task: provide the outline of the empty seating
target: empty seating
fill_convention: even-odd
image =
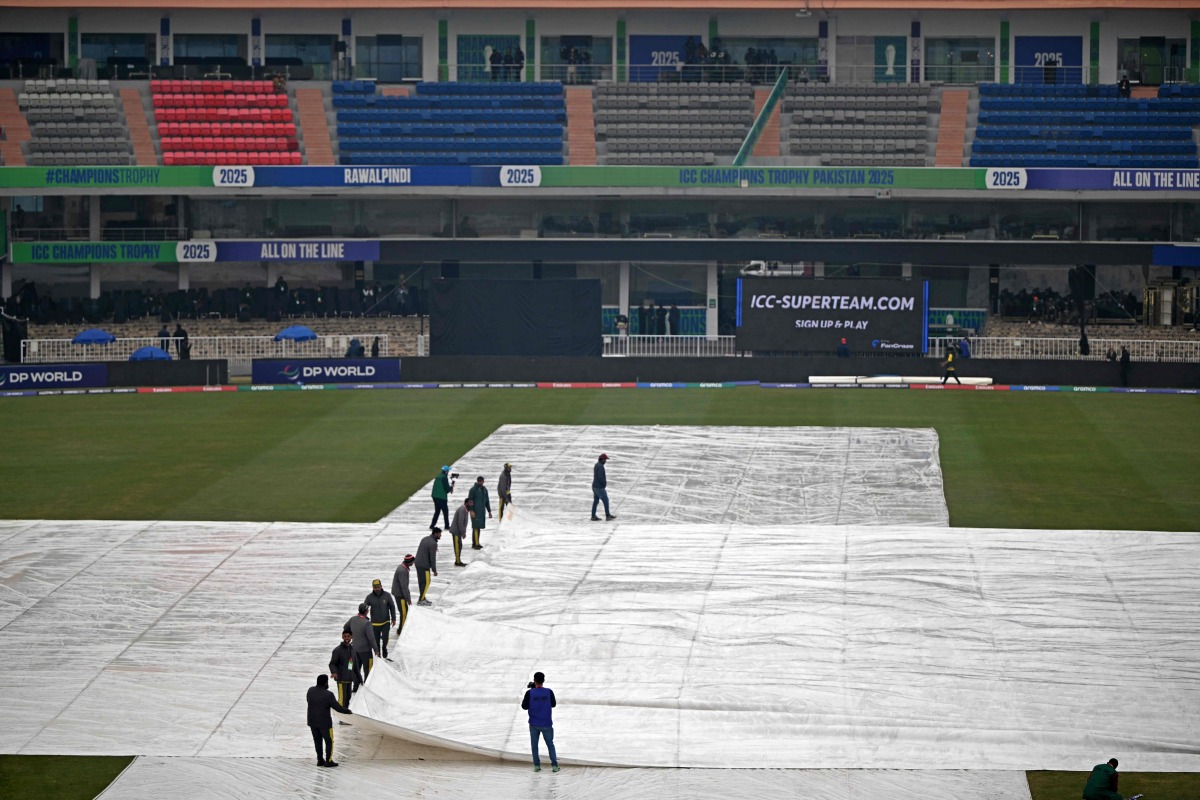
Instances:
[[[1120,98],[1116,86],[1017,84],[981,84],[980,89],[980,111],[969,163],[978,167],[1196,168],[1199,164],[1191,127],[1200,125],[1200,93],[1195,86],[1168,85],[1160,88],[1158,98]]]
[[[788,136],[790,152],[795,155],[818,157],[823,165],[854,166],[927,166],[929,114],[937,109],[937,103],[928,87],[904,84],[822,85],[803,84],[790,86],[782,110],[792,115]]]
[[[153,80],[150,86],[165,165],[300,165],[303,161],[287,94],[278,90],[272,81],[254,80]]]
[[[31,139],[25,144],[28,164],[34,166],[67,165],[125,165],[131,163],[132,153],[129,132],[121,117],[117,100],[108,81],[65,79],[63,80],[27,80],[17,99],[30,124]]]
[[[415,96],[385,96],[377,94],[374,81],[334,81],[333,86],[333,105],[336,111],[340,163],[351,165],[393,165],[508,164],[557,165],[563,163],[563,126],[566,117],[563,91],[560,83],[485,83],[457,82],[417,84]]]
[[[694,164],[713,164],[718,156],[729,157],[738,152],[755,117],[753,88],[747,83],[699,83],[678,84],[636,83],[620,85],[600,83],[595,90],[596,139],[606,145],[605,162],[610,165]]]

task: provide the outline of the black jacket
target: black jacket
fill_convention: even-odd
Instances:
[[[598,460],[594,467],[594,475],[592,489],[606,489],[606,473],[604,461]]]
[[[329,667],[330,674],[336,677],[337,682],[352,682],[357,685],[362,683],[359,661],[355,654],[352,646],[340,644],[333,650]]]
[[[331,709],[336,710],[344,714],[350,714],[349,710],[338,703],[337,699],[329,689],[314,685],[307,690],[307,724],[311,727],[316,727],[323,730],[332,727]]]

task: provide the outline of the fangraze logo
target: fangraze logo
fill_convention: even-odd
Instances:
[[[300,374],[300,369],[290,364],[286,364],[279,374],[289,381],[296,381]]]

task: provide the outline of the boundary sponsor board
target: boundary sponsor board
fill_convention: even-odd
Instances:
[[[843,338],[851,352],[881,352],[914,353],[927,351],[928,309],[928,282],[873,279],[843,279],[739,278],[737,286],[737,350],[835,353]]]
[[[304,261],[378,261],[380,257],[380,242],[376,240],[315,240],[220,241],[216,246],[216,260],[222,262]]]
[[[652,166],[513,166],[408,166],[374,165],[323,167],[0,167],[0,190],[31,189],[52,193],[57,189],[121,189],[149,194],[161,189],[221,188],[235,195],[265,188],[391,188],[402,192],[407,187],[473,187],[535,190],[539,188],[675,188],[763,190],[957,190],[987,190],[1200,192],[1200,169],[961,168],[819,167],[762,166],[742,167]]]
[[[27,365],[8,367],[0,367],[0,390],[7,392],[47,389],[80,389],[107,386],[108,380],[107,364],[55,364],[53,365]]]
[[[307,359],[279,360],[255,359],[252,365],[252,384],[281,384],[307,388],[319,388],[324,384],[370,384],[400,381],[400,359],[342,359]]]
[[[11,246],[11,262],[17,264],[116,263],[175,263],[177,259],[177,242],[14,242]]]

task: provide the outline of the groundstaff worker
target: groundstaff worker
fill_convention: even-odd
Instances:
[[[593,504],[591,514],[591,521],[601,521],[596,514],[598,505],[603,502],[606,520],[612,520],[616,516],[610,513],[609,500],[606,489],[607,482],[605,465],[608,459],[607,455],[602,453],[594,467],[594,474],[592,486],[593,496]]]
[[[1118,762],[1117,758],[1111,758],[1106,763],[1097,765],[1093,769],[1088,778],[1083,791],[1083,800],[1125,800],[1118,791],[1118,777],[1117,770]]]
[[[352,646],[352,634],[345,630],[342,635],[342,643],[334,648],[329,665],[330,677],[337,683],[338,691],[338,701],[344,706],[348,708],[352,694],[356,692],[362,681],[358,662]]]
[[[432,497],[435,509],[430,529],[434,528],[437,524],[439,512],[443,515],[445,528],[449,526],[448,495],[454,491],[454,483],[450,478],[450,466],[443,466],[439,474],[435,479],[432,491]]]
[[[437,577],[436,558],[441,532],[440,528],[434,527],[431,533],[420,542],[416,556],[416,569],[417,567],[420,596],[417,604],[423,606],[430,606],[433,604],[425,598],[431,581],[430,573]]]
[[[462,544],[465,538],[466,531],[471,527],[473,500],[469,497],[464,500],[464,504],[456,510],[450,529],[455,557],[455,566],[461,567],[466,566],[461,557]]]
[[[317,676],[316,685],[307,690],[307,723],[311,731],[317,755],[317,767],[337,767],[338,763],[333,760],[333,724],[331,716],[331,709],[347,715],[353,714],[348,708],[340,704],[328,688],[329,676],[322,674]]]
[[[512,478],[511,473],[512,464],[506,463],[497,483],[497,492],[499,500],[499,518],[503,522],[505,506],[512,504],[511,489]]]
[[[392,585],[392,594],[398,608],[398,616],[397,641],[401,634],[407,618],[407,614],[412,602],[409,588],[410,584],[410,572],[416,558],[411,554],[406,554],[395,572]]]
[[[355,654],[363,673],[362,680],[366,680],[373,664],[373,656],[380,656],[379,647],[374,636],[373,627],[368,615],[369,606],[365,603],[361,603],[358,608],[358,614],[347,621],[344,626],[344,631],[352,634]]]
[[[375,639],[380,649],[381,655],[384,659],[388,659],[388,646],[390,627],[395,627],[397,618],[397,611],[392,595],[382,589],[382,582],[376,578],[372,583],[372,590],[366,597],[364,602],[369,607],[369,615]]]
[[[473,541],[472,548],[478,550],[483,549],[480,539],[480,533],[486,526],[486,520],[492,516],[488,490],[484,485],[485,479],[482,475],[477,477],[476,484],[472,486],[468,496],[473,502],[472,524],[473,534]]]
[[[956,363],[957,356],[953,347],[947,348],[946,359],[941,363],[945,370],[941,383],[945,385],[948,379],[953,377],[957,384],[961,385],[961,381],[958,377],[956,371]]]

